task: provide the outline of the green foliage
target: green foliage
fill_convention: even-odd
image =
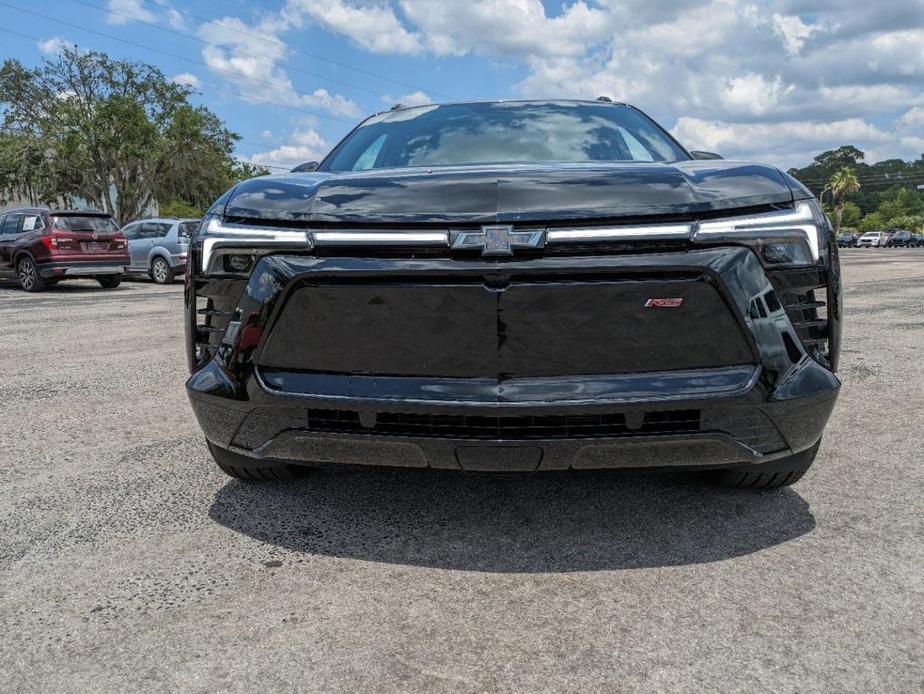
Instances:
[[[269,175],[271,171],[263,167],[243,161],[235,160],[229,170],[229,177],[233,183],[259,176]]]
[[[164,203],[159,204],[159,215],[166,217],[189,218],[197,218],[203,216],[204,210],[182,199],[177,198]]]
[[[905,188],[893,189],[892,195],[881,201],[878,211],[884,218],[889,219],[905,215],[914,215],[924,210],[924,201],[915,191]]]
[[[138,217],[153,200],[181,200],[198,209],[206,206],[233,183],[236,166],[231,157],[238,136],[226,129],[221,121],[207,109],[189,104],[190,87],[169,82],[157,68],[142,63],[111,60],[106,54],[65,49],[53,60],[47,60],[39,67],[30,70],[16,60],[6,60],[0,70],[0,104],[4,112],[3,136],[0,140],[0,189],[10,195],[28,194],[38,201],[53,203],[78,196],[111,213],[121,222]]]
[[[886,228],[893,229],[902,229],[912,231],[920,231],[924,230],[924,215],[918,215],[906,214],[889,218],[886,224]]]
[[[884,160],[873,164],[868,164],[863,161],[865,154],[860,150],[848,144],[818,155],[808,167],[790,169],[789,173],[806,185],[817,197],[827,198],[831,195],[826,192],[830,179],[838,170],[846,166],[852,169],[861,185],[860,190],[846,194],[845,199],[857,204],[864,215],[876,211],[884,200],[894,196],[894,191],[898,189],[908,189],[920,199],[924,201],[924,191],[916,190],[916,184],[924,183],[924,157],[910,162],[897,159]]]
[[[835,209],[835,234],[840,231],[843,219],[845,202],[844,197],[847,193],[857,192],[860,188],[860,184],[853,170],[848,166],[843,166],[834,173],[831,177],[828,187],[832,194],[834,199]]]
[[[857,204],[850,201],[844,201],[842,208],[842,227],[856,227],[859,223],[863,216],[859,206]]]
[[[857,225],[857,228],[862,232],[885,230],[885,220],[877,211],[864,216]]]

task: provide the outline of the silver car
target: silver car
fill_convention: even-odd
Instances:
[[[128,273],[147,273],[157,284],[167,284],[173,281],[175,276],[184,272],[187,259],[189,239],[199,224],[199,219],[153,218],[129,223],[121,230],[128,240],[131,263]]]

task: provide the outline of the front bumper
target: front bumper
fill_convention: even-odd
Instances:
[[[821,436],[840,385],[837,377],[804,350],[757,257],[744,248],[719,248],[685,253],[522,260],[505,264],[444,260],[326,259],[303,256],[267,256],[257,263],[232,314],[240,320],[219,334],[215,353],[186,383],[192,406],[207,438],[254,467],[274,462],[367,464],[476,470],[543,470],[575,468],[710,468],[770,462],[812,447]],[[440,374],[387,376],[389,365],[409,369],[415,360],[375,354],[376,335],[367,335],[368,345],[355,351],[381,370],[370,373],[336,371],[338,363],[330,360],[328,371],[307,369],[299,343],[319,349],[318,359],[336,360],[335,347],[306,329],[304,344],[293,339],[294,326],[303,323],[296,292],[321,285],[326,277],[360,286],[386,278],[390,287],[414,277],[484,274],[492,283],[499,272],[508,278],[521,273],[533,285],[553,275],[565,282],[585,283],[600,277],[615,278],[610,285],[599,284],[601,298],[607,285],[654,293],[682,277],[694,277],[721,297],[727,315],[715,319],[726,333],[702,338],[702,355],[689,355],[690,341],[678,335],[676,351],[668,345],[658,353],[665,368],[653,369],[651,340],[663,338],[642,317],[634,318],[634,335],[627,333],[625,354],[611,356],[612,350],[583,350],[589,336],[573,325],[561,336],[566,357],[572,349],[575,363],[599,368],[592,373],[557,375],[568,361],[546,351],[544,364],[553,364],[558,373],[545,373],[520,354],[498,360],[522,371],[478,377],[470,369],[484,369],[484,363],[454,367],[452,360],[428,360]],[[382,292],[392,320],[408,320],[392,296]],[[187,297],[187,326],[195,336],[196,304]],[[437,342],[455,328],[444,326],[418,339]],[[611,295],[614,311],[635,311],[635,298],[624,308],[619,293]],[[553,303],[547,317],[552,324],[568,306]],[[388,324],[358,320],[357,340],[364,329]],[[683,327],[690,331],[703,322],[708,336],[708,314]],[[619,338],[600,327],[600,343]],[[438,347],[443,354],[454,346],[447,338]],[[388,349],[413,349],[413,345],[388,344]],[[689,294],[692,300],[707,301],[702,292]],[[526,325],[528,330],[543,332],[541,323]],[[504,335],[514,345],[524,337]],[[285,340],[272,332],[281,324]],[[460,336],[479,327],[468,323]],[[609,362],[619,371],[600,371]],[[504,327],[518,324],[516,315]]]

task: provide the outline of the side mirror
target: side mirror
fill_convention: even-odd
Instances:
[[[716,153],[705,151],[690,151],[691,156],[696,160],[719,160],[724,158]]]
[[[294,173],[299,172],[312,172],[316,170],[320,163],[316,161],[311,161],[298,165],[290,171]]]

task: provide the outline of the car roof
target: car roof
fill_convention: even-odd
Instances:
[[[419,108],[431,108],[435,106],[475,105],[494,104],[560,104],[610,106],[616,106],[636,108],[629,103],[613,100],[606,97],[599,97],[595,99],[534,98],[526,99],[483,99],[465,100],[408,105],[396,104],[389,109],[379,112],[374,115],[396,111],[409,110]]]
[[[19,213],[45,214],[54,215],[77,215],[100,216],[111,216],[109,213],[93,209],[79,209],[59,208],[37,207],[19,207],[0,211],[0,214]]]

